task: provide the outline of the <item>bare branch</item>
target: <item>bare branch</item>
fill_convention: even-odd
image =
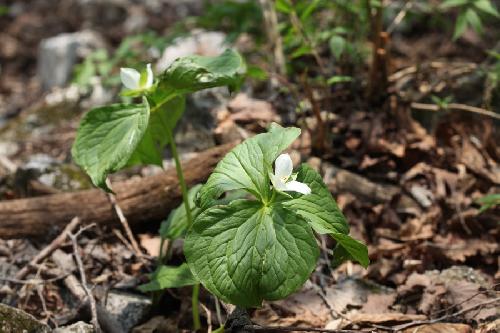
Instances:
[[[92,317],[91,322],[94,327],[96,332],[98,333],[102,332],[98,321],[97,312],[97,308],[95,299],[93,296],[92,292],[88,286],[85,272],[82,259],[79,253],[79,247],[77,241],[77,237],[84,231],[94,225],[90,225],[85,228],[81,228],[76,234],[68,233],[68,235],[72,242],[73,248],[74,257],[78,267],[82,286],[87,296],[89,303]]]

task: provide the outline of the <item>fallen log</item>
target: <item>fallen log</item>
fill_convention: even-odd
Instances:
[[[4,201],[0,203],[0,238],[41,237],[45,238],[57,233],[69,221],[77,215],[80,219],[82,224],[93,223],[100,225],[119,225],[119,219],[106,193],[98,188],[76,192],[55,194],[32,198]],[[125,215],[132,226],[151,221],[158,221],[165,218],[169,211],[181,203],[182,197],[175,169],[173,166],[164,173],[156,175],[114,183],[113,188],[116,194],[116,198]],[[187,185],[191,186],[205,181],[219,161],[235,144],[232,143],[213,148],[199,154],[183,164]]]

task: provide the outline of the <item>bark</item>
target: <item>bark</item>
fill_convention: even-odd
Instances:
[[[120,223],[118,217],[106,193],[99,189],[92,189],[77,192],[56,194],[33,198],[13,200],[0,202],[0,238],[45,237],[55,234],[73,218],[77,215],[83,224],[90,223],[95,223],[99,225],[112,225]],[[113,185],[117,201],[132,226],[164,219],[172,208],[176,207],[181,202],[182,197],[175,169],[172,167],[164,173],[143,178],[136,178],[121,182],[117,182]],[[184,168],[186,181],[189,186],[204,182],[208,177],[218,162],[235,144],[232,143],[210,149],[199,154],[190,160],[182,163]]]

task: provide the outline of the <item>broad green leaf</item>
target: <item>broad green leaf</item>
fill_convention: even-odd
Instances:
[[[304,55],[309,54],[311,53],[312,49],[309,45],[303,44],[294,51],[292,53],[290,56],[291,60],[292,59],[298,58]]]
[[[330,192],[324,183],[322,178],[316,171],[306,164],[302,164],[297,175],[297,181],[307,184],[311,189],[311,194],[305,195],[297,195],[294,199],[282,202],[283,205],[293,210],[306,219],[315,231],[321,234],[340,233],[345,234],[349,234],[349,228],[345,217],[337,205]]]
[[[466,17],[467,21],[473,28],[476,32],[480,33],[482,30],[482,23],[480,18],[476,12],[472,8],[471,10],[470,8],[466,10]]]
[[[339,83],[351,82],[354,79],[350,76],[332,76],[327,80],[327,84],[329,85],[333,85]]]
[[[132,154],[142,138],[147,128],[149,117],[149,107],[147,102],[144,98],[142,104],[115,104],[93,109],[84,116],[80,124],[77,134],[75,142],[72,148],[72,154],[75,162],[83,168],[89,175],[93,183],[97,186],[109,191],[105,183],[106,178],[109,173],[115,172],[126,166]]]
[[[499,205],[500,205],[500,194],[491,194],[480,198],[475,201],[481,205],[479,212],[480,213],[481,213],[487,210],[495,207]]]
[[[465,12],[462,12],[458,17],[455,25],[455,29],[453,37],[454,41],[455,40],[462,36],[462,35],[465,31],[467,27],[467,20]]]
[[[214,206],[204,211],[198,216],[186,237],[184,249],[187,260],[194,276],[211,292],[226,302],[245,307],[260,306],[263,300],[275,300],[283,298],[300,288],[314,269],[319,252],[311,227],[298,215],[277,203],[267,207],[258,201],[236,200],[225,206]]]
[[[478,0],[474,2],[474,6],[478,9],[485,13],[492,15],[496,17],[500,17],[500,14],[497,10],[492,4],[491,1],[487,0]]]
[[[341,251],[337,250],[337,258],[334,250],[334,262],[339,260],[339,255],[345,255],[346,252],[350,255],[342,259],[349,259],[354,260],[360,263],[365,268],[369,265],[370,261],[368,255],[368,250],[366,245],[354,239],[348,235],[339,233],[331,233],[330,236],[336,240],[338,244],[337,247],[341,246],[345,251]]]
[[[300,215],[306,220],[317,233],[324,234],[328,234],[337,241],[338,245],[346,251],[337,250],[337,255],[342,254],[341,258],[334,258],[334,260],[345,259],[345,253],[349,253],[349,258],[358,262],[366,268],[369,263],[367,249],[366,245],[359,242],[348,236],[349,228],[345,217],[339,208],[322,178],[316,171],[306,164],[302,164],[297,175],[296,180],[306,184],[311,188],[311,194],[305,195],[295,195],[294,199],[282,201],[281,204]]]
[[[329,44],[331,52],[332,52],[337,59],[339,59],[345,50],[346,44],[347,43],[345,38],[341,36],[337,35],[335,35],[330,38]]]
[[[468,5],[467,4],[471,1],[469,0],[445,0],[440,6],[441,8],[446,9],[453,7],[462,6]]]
[[[192,274],[189,267],[185,262],[181,266],[167,266],[163,265],[158,267],[154,273],[152,273],[150,277],[151,281],[138,287],[142,292],[148,292],[157,291],[169,288],[177,288],[196,284],[198,282]]]
[[[188,222],[185,206],[183,202],[176,209],[172,210],[167,219],[161,224],[159,234],[164,239],[177,239],[183,237],[188,227],[189,221]],[[199,208],[195,206],[194,200],[196,195],[201,187],[201,183],[189,189],[188,194],[188,199],[190,206],[193,219],[197,216],[200,210]]]
[[[304,9],[300,15],[300,20],[305,23],[313,13],[318,7],[321,3],[321,0],[312,0],[309,5]]]
[[[221,194],[227,191],[239,189],[245,190],[253,195],[258,199],[264,201],[269,201],[271,192],[270,187],[269,172],[272,172],[272,165],[274,161],[282,151],[288,147],[300,134],[300,129],[296,128],[285,128],[273,123],[268,133],[259,134],[245,141],[237,146],[224,157],[218,164],[204,186],[200,190],[197,199],[197,204],[204,209],[214,204]]]
[[[293,8],[291,2],[290,4],[290,0],[276,0],[275,5],[276,10],[283,13],[287,14],[291,13],[291,12]]]
[[[354,260],[347,250],[338,243],[337,244],[333,251],[333,253],[331,263],[332,268],[336,268],[341,264],[346,261],[350,260]]]
[[[177,59],[159,78],[160,84],[164,84],[170,86],[173,91],[178,94],[185,94],[208,88],[223,86],[228,86],[231,91],[236,89],[240,84],[245,70],[245,63],[239,54],[232,50],[227,50],[218,57],[211,57],[195,55]]]
[[[164,148],[168,143],[167,131],[173,132],[174,128],[184,112],[185,108],[185,97],[182,96],[178,96],[168,100],[165,104],[160,105],[154,112],[151,112],[148,127],[142,139],[130,159],[128,163],[129,166],[151,164],[162,166]]]

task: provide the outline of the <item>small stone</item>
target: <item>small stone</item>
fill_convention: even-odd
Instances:
[[[108,294],[106,308],[111,315],[119,322],[120,322],[125,332],[129,332],[132,328],[142,321],[151,308],[152,303],[151,298],[135,294],[123,292],[112,291]]]
[[[227,46],[225,42],[226,36],[223,32],[219,32],[196,31],[198,32],[193,32],[191,36],[179,38],[175,40],[173,45],[166,47],[162,55],[156,66],[157,69],[160,73],[166,69],[178,58],[195,54],[207,56],[215,56],[223,53]]]
[[[76,63],[79,57],[85,56],[92,50],[101,47],[105,47],[101,37],[97,33],[90,31],[79,31],[81,32],[59,34],[59,35],[45,39],[40,42],[39,52],[38,75],[42,85],[45,90],[49,90],[54,87],[61,87],[67,84],[71,77],[73,71],[73,67]]]
[[[58,328],[53,331],[53,333],[93,333],[94,329],[92,325],[86,323],[81,321],[71,325]]]

